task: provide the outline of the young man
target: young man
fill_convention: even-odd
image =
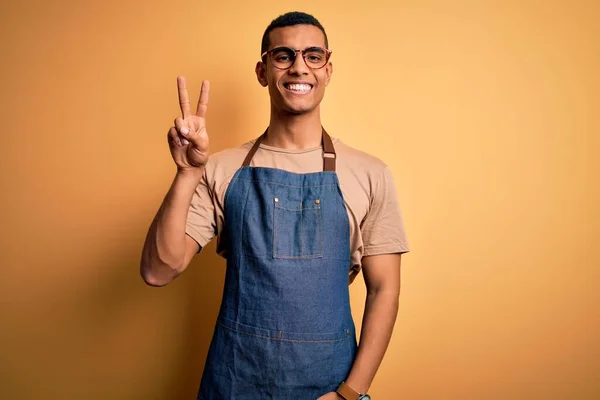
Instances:
[[[141,274],[148,285],[161,286],[170,282],[185,270],[193,256],[214,237],[218,235],[218,251],[228,260],[223,297],[198,395],[198,399],[369,399],[367,392],[386,350],[397,314],[400,283],[400,255],[408,250],[391,173],[381,161],[331,138],[321,126],[319,106],[333,73],[325,30],[313,16],[295,11],[278,17],[269,25],[263,36],[261,58],[255,69],[258,82],[269,90],[271,109],[269,128],[256,140],[209,156],[205,119],[210,84],[203,82],[197,112],[192,114],[184,78],[177,78],[182,115],[168,133],[170,150],[177,167],[176,177],[150,228],[141,259]],[[350,310],[349,285],[362,267],[367,288],[367,297],[359,347]]]

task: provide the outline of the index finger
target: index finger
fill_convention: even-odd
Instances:
[[[209,97],[209,93],[210,85],[208,80],[203,80],[202,84],[199,101],[198,103],[196,115],[200,117],[204,118],[206,113]]]
[[[190,108],[189,97],[187,91],[185,78],[182,76],[178,76],[177,79],[178,92],[179,98],[179,102],[182,113],[183,119],[191,115]]]

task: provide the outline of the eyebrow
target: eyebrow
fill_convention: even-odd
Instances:
[[[309,46],[303,49],[301,49],[305,51],[310,50],[321,50],[326,48],[319,46]],[[270,50],[273,50],[281,48],[286,48],[290,49],[297,50],[290,46],[280,45],[279,46],[275,46]]]

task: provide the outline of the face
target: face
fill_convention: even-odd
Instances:
[[[331,62],[319,69],[310,68],[304,60],[301,54],[297,52],[296,59],[290,68],[283,70],[274,67],[270,59],[271,55],[266,55],[265,62],[258,62],[256,68],[257,77],[262,86],[268,87],[272,105],[276,109],[282,113],[301,114],[309,113],[318,107],[324,96],[325,88],[329,83],[332,73],[332,67]],[[324,35],[320,29],[311,25],[297,25],[288,27],[274,29],[269,35],[270,43],[268,50],[283,46],[296,50],[301,50],[313,47],[326,48]]]

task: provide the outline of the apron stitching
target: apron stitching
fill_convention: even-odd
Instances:
[[[285,342],[311,343],[329,343],[340,342],[346,340],[346,337],[338,339],[322,340],[308,340],[294,339],[274,338],[266,336],[251,333],[230,327],[224,324],[220,321],[216,322],[226,329],[246,335],[264,339],[269,340]]]
[[[237,179],[248,181],[254,183],[266,183],[275,184],[283,186],[293,187],[297,188],[310,187],[332,187],[337,186],[337,183],[326,184],[308,185],[292,185],[274,181],[258,180],[251,179],[242,177],[240,177]]]
[[[238,259],[238,264],[240,267],[244,264],[242,262],[244,254],[244,239],[246,236],[244,233],[244,224],[245,212],[249,201],[248,188],[244,192],[244,199],[245,199],[242,210],[241,216],[240,226],[242,233],[241,247],[239,253],[236,248],[236,251]],[[239,316],[239,311],[241,308],[241,301],[239,293],[240,281],[242,276],[240,271],[238,271],[237,278],[235,281],[238,290],[236,290],[237,295],[236,298],[237,302],[236,307],[236,320]]]
[[[277,225],[277,208],[275,205],[273,208],[273,217],[272,215],[273,221],[273,244],[272,242],[273,250],[273,258],[278,258],[277,243],[278,243],[277,230],[278,232]]]
[[[304,223],[304,218],[305,214],[303,210],[303,203],[301,200],[300,205],[300,255],[303,259],[305,257],[304,238],[304,233],[303,229]],[[304,198],[303,188],[302,187],[301,198]]]
[[[324,258],[323,255],[306,255],[304,256],[277,256],[274,258],[279,259],[315,259]],[[268,258],[266,257],[254,257],[257,258]]]
[[[313,210],[317,210],[321,208],[318,206],[312,207],[308,207],[294,208],[296,209],[291,208],[287,208],[284,206],[280,206],[276,205],[275,208],[276,208],[288,211],[294,211]]]
[[[323,221],[322,212],[323,212],[320,205],[318,206],[319,210],[317,213],[318,223],[319,236],[319,240],[318,247],[319,245],[318,253],[322,255],[323,255]]]

